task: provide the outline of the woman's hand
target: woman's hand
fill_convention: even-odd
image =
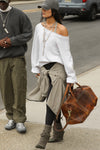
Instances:
[[[40,75],[40,73],[37,73],[35,76],[37,79]]]
[[[67,83],[68,89],[74,90],[73,89],[74,83]]]
[[[67,85],[73,87],[74,83],[67,83]]]

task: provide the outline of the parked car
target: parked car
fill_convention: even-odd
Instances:
[[[86,18],[87,16],[88,20],[95,20],[96,18],[96,14],[99,13],[100,13],[100,0],[58,0],[59,4],[59,8],[60,12],[62,18],[67,15],[77,15],[81,17],[85,16]]]

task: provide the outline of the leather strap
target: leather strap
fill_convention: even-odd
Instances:
[[[64,102],[66,95],[68,96],[68,92],[70,91],[72,96],[76,99],[73,93],[70,85],[67,84],[65,92],[63,98],[61,102],[61,105],[57,113],[56,118],[57,120],[58,118],[58,116],[61,111],[61,107]],[[66,121],[66,125],[61,129],[57,129],[56,126],[55,124],[54,126],[55,130],[60,132],[64,130],[67,126],[71,116],[71,110],[68,110],[69,117],[68,117]],[[83,112],[84,110],[86,114],[87,111],[88,110],[79,104],[80,106],[83,110]],[[76,84],[82,89],[83,89],[81,85],[77,83],[74,84]],[[76,101],[77,101],[78,100],[76,100]]]
[[[63,98],[61,102],[61,105],[58,111],[56,116],[56,120],[58,120],[58,117],[61,110],[61,107],[64,102],[66,95],[68,95],[69,85],[67,84],[65,92]]]

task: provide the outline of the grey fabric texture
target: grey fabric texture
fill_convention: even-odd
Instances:
[[[4,29],[3,26],[3,22],[1,18],[5,18],[6,17],[8,12],[0,12],[0,40],[6,37],[10,38],[11,42],[11,47],[7,48],[3,49],[5,48],[0,47],[0,59],[10,57],[24,56],[24,55],[27,50],[27,42],[31,39],[32,35],[32,26],[30,21],[26,14],[25,14],[21,11],[15,8],[12,8],[10,11],[9,15],[8,16],[5,24],[6,28],[7,29],[9,33],[7,34]],[[2,14],[2,17],[1,16]]]
[[[45,0],[43,4],[40,6],[38,6],[38,8],[42,8],[47,10],[52,9],[60,10],[59,9],[59,5],[57,0]]]
[[[46,70],[43,66],[41,69],[40,76],[38,80],[36,88],[35,88],[28,94],[27,99],[32,100],[39,102],[45,101],[43,100],[48,96],[49,86],[49,79],[48,75],[50,76],[51,80],[52,88],[49,95],[47,102],[47,104],[56,115],[58,111],[61,104],[61,101],[65,90],[66,82],[66,75],[65,71],[64,66],[58,63],[56,63],[50,70]]]

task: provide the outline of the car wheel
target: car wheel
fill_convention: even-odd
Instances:
[[[90,10],[88,14],[88,20],[90,20],[91,21],[96,19],[97,10],[95,6],[93,6]]]

